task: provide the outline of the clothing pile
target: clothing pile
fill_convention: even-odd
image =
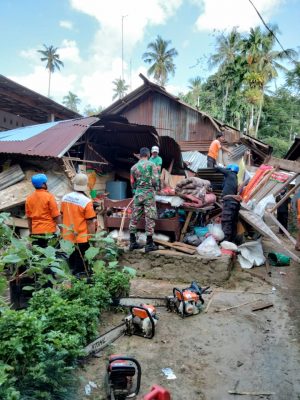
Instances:
[[[205,206],[203,205],[212,204],[216,201],[216,197],[211,191],[211,185],[210,181],[206,180],[196,177],[193,177],[182,180],[176,186],[175,191],[177,195],[186,200],[183,205],[187,207],[192,207],[199,208]]]

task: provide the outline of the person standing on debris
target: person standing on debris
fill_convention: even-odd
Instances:
[[[85,273],[89,274],[90,272],[84,260],[84,255],[89,246],[89,235],[95,233],[95,220],[96,216],[91,199],[84,194],[88,191],[88,179],[87,175],[80,173],[75,176],[73,180],[73,185],[74,191],[64,196],[62,200],[61,209],[63,220],[63,238],[74,243],[75,245],[75,251],[70,255],[69,262],[71,270],[74,275],[85,272]]]
[[[229,152],[227,153],[231,154],[230,150],[222,144],[225,140],[223,133],[217,133],[216,138],[216,139],[211,142],[208,153],[207,158],[207,168],[214,168],[217,164],[218,154],[219,156],[219,150],[222,149],[222,151]]]
[[[224,175],[224,181],[222,193],[223,208],[222,211],[222,229],[225,236],[223,240],[233,242],[236,240],[237,232],[238,216],[240,208],[240,203],[242,199],[240,195],[238,195],[238,182],[237,175],[239,171],[239,167],[235,164],[230,164],[226,168],[216,167],[216,169]]]
[[[157,146],[153,146],[151,150],[151,156],[149,160],[150,161],[152,162],[156,165],[158,174],[160,175],[161,174],[162,164],[162,158],[158,155],[159,153],[159,147]]]
[[[134,195],[134,206],[129,227],[130,235],[130,245],[129,250],[138,249],[142,247],[137,243],[136,239],[137,225],[143,214],[145,215],[145,221],[146,225],[145,227],[147,239],[145,248],[145,252],[155,251],[159,248],[153,243],[153,237],[156,217],[157,219],[157,214],[155,198],[155,192],[159,186],[159,177],[156,169],[152,162],[149,161],[150,153],[149,148],[140,148],[140,160],[131,169],[131,177],[130,175],[131,184]]]
[[[47,187],[47,176],[44,174],[37,174],[32,176],[31,181],[36,191],[26,198],[25,207],[26,216],[27,216],[30,235],[33,239],[33,243],[38,245],[41,247],[48,247],[48,242],[54,235],[57,230],[58,224],[61,224],[61,217],[54,195],[48,192]]]

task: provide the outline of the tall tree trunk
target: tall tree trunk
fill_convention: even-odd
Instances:
[[[229,82],[227,82],[226,85],[225,89],[225,93],[223,101],[223,108],[222,121],[225,122],[226,113],[227,105],[228,96],[229,90]]]
[[[260,101],[259,106],[258,114],[256,123],[255,132],[255,136],[257,139],[258,130],[260,122],[262,110],[263,103],[264,97],[264,87],[262,90],[262,97]]]
[[[251,135],[253,134],[254,118],[254,106],[255,105],[251,104],[250,116],[249,123],[249,134]]]
[[[50,97],[50,89],[51,75],[51,71],[49,68],[49,72],[48,87],[48,97]]]

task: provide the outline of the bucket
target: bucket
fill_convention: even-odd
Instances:
[[[268,260],[269,260],[271,265],[274,266],[286,266],[290,265],[290,257],[286,256],[287,255],[280,253],[272,252],[268,254]]]

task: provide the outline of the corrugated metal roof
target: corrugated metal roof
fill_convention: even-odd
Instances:
[[[187,166],[187,168],[194,172],[196,172],[200,169],[208,168],[207,167],[207,156],[197,151],[190,151],[186,152],[182,152],[182,157]]]
[[[198,151],[207,153],[209,149],[210,143],[211,145],[211,140],[202,140],[200,141],[193,140],[189,141],[180,141],[178,142],[180,146],[181,150],[181,151],[185,152],[190,151]]]
[[[8,131],[1,134],[5,136],[9,132],[11,138],[18,137],[19,139],[1,140],[0,145],[0,153],[8,153],[46,157],[62,157],[83,134],[90,126],[100,119],[96,117],[88,117],[58,122],[52,125],[47,123],[36,126],[25,127],[25,128]],[[20,139],[22,129],[23,129],[25,139]],[[26,137],[26,132],[28,132],[29,137]],[[29,134],[31,131],[31,137]]]
[[[54,126],[60,122],[58,121],[56,122],[52,122],[41,124],[28,126],[10,130],[9,131],[5,131],[0,133],[0,141],[23,141],[31,138]]]
[[[156,92],[161,94],[176,102],[178,104],[180,104],[190,110],[194,111],[198,114],[202,116],[203,119],[208,119],[213,126],[217,132],[223,132],[228,134],[232,137],[231,142],[238,142],[240,133],[237,129],[219,121],[205,112],[201,111],[194,107],[182,101],[180,98],[169,93],[162,87],[148,80],[144,75],[140,74],[141,79],[143,80],[144,84],[133,91],[120,100],[118,100],[101,112],[99,115],[100,116],[108,114],[121,114],[129,109],[129,105],[133,104],[147,93],[152,92]],[[160,129],[159,125],[155,125],[156,129]]]

